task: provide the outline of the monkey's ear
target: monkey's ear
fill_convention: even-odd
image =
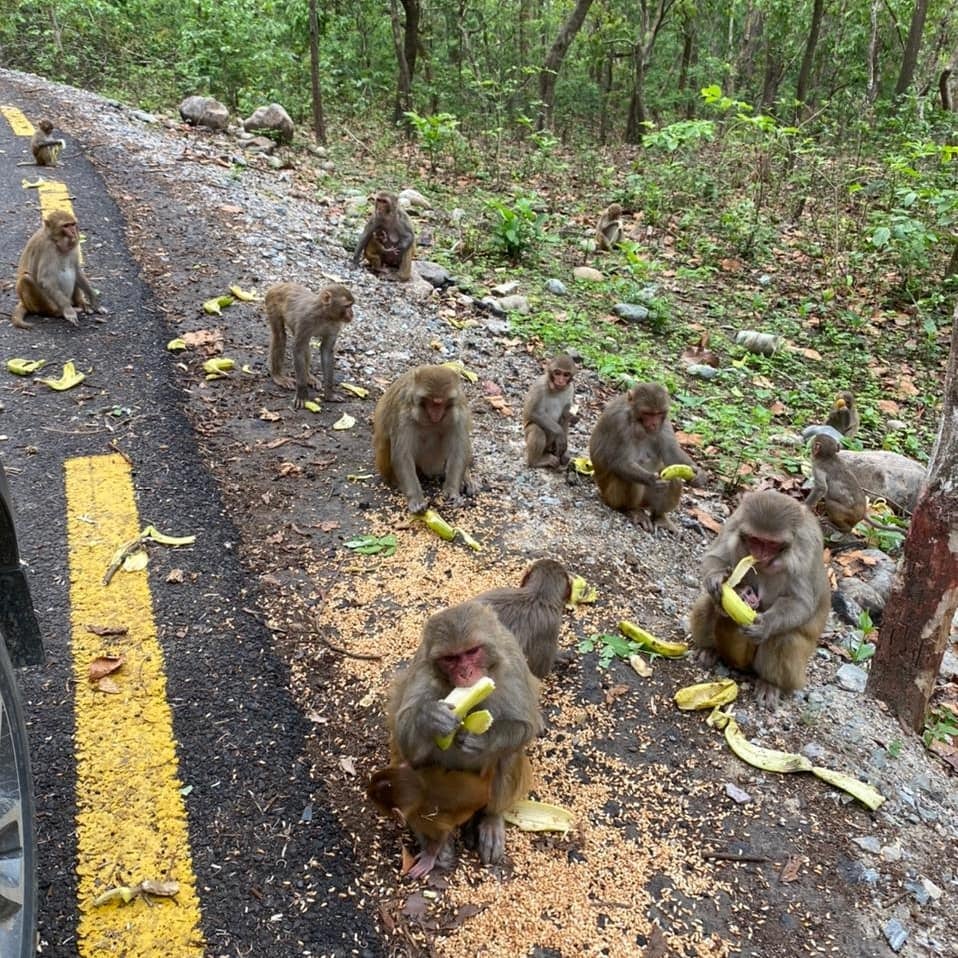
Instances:
[[[326,306],[331,302],[333,298],[333,294],[330,289],[325,288],[320,291],[319,296],[322,305]]]

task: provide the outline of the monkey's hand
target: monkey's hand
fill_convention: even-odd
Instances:
[[[479,756],[487,749],[488,741],[483,735],[477,735],[464,731],[456,737],[456,743],[464,754],[472,756]]]
[[[309,398],[309,392],[307,387],[297,387],[294,402],[294,409],[299,409],[303,408],[304,404]]]
[[[770,637],[768,628],[769,624],[767,618],[760,613],[756,617],[752,624],[748,626],[741,627],[742,634],[751,642],[756,645],[762,644]]]
[[[63,317],[74,326],[78,326],[78,315],[77,311],[74,307],[70,306],[63,310]]]
[[[560,429],[553,437],[554,450],[555,454],[561,461],[564,455],[568,459],[566,455],[568,443],[567,442],[567,438],[563,430]]]
[[[714,572],[705,576],[702,584],[705,591],[717,606],[721,607],[722,590],[722,586],[728,576],[729,572]]]
[[[421,715],[421,725],[428,737],[443,737],[455,732],[461,724],[461,720],[455,715],[451,706],[443,700],[437,700],[423,707]]]

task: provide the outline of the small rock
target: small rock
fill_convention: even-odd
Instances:
[[[820,745],[814,742],[808,742],[802,749],[802,754],[814,762],[821,763],[824,759],[826,755],[825,749]]]
[[[852,842],[863,850],[873,854],[879,854],[881,847],[880,840],[875,836],[868,835],[864,836],[857,836],[852,838]]]
[[[895,419],[890,419],[886,421],[886,428],[891,431],[902,432],[908,430],[908,425],[903,421]]]
[[[293,121],[283,106],[277,103],[272,103],[266,106],[259,107],[242,123],[245,131],[258,131],[275,132],[281,142],[288,143],[292,141],[294,130]]]
[[[184,99],[179,106],[179,112],[183,120],[194,125],[206,127],[218,131],[226,130],[229,120],[229,112],[226,106],[212,97],[196,96],[191,96]]]
[[[848,691],[859,693],[864,691],[867,680],[867,673],[858,666],[850,663],[846,663],[837,670],[836,679],[840,687]]]
[[[903,853],[900,845],[896,843],[891,845],[883,846],[880,851],[881,859],[890,863],[898,862],[903,858]]]
[[[882,929],[888,943],[894,952],[899,952],[907,939],[908,933],[900,921],[896,918],[892,918],[885,923]]]
[[[267,154],[271,154],[276,149],[276,143],[268,137],[260,136],[253,136],[246,139],[242,140],[242,147],[250,152]]]
[[[732,783],[725,783],[725,791],[726,795],[738,804],[744,804],[752,801],[751,795]]]
[[[710,379],[714,378],[720,374],[720,370],[712,366],[701,364],[692,364],[686,367],[686,372],[690,375],[699,378]]]
[[[563,296],[567,295],[567,288],[561,280],[555,278],[551,278],[546,281],[545,286],[546,290],[554,295]]]
[[[600,271],[591,267],[583,266],[574,268],[573,273],[574,278],[581,281],[596,282],[604,281],[605,277]]]
[[[763,274],[759,276],[757,281],[759,285],[765,287],[769,286],[772,282],[772,277],[768,274]]]
[[[525,296],[517,294],[502,297],[499,301],[499,305],[507,312],[518,312],[524,315],[528,314],[531,310],[528,300]]]
[[[498,297],[506,297],[515,292],[519,287],[519,281],[510,281],[498,285],[492,288],[492,293]]]
[[[628,322],[635,323],[642,322],[649,318],[650,313],[647,307],[638,304],[618,303],[613,307],[612,312]]]
[[[133,118],[139,120],[144,123],[152,124],[157,122],[157,119],[155,115],[139,109],[131,109],[128,114]]]
[[[735,342],[751,352],[766,355],[773,355],[784,343],[783,337],[754,330],[741,330],[736,335]]]
[[[431,261],[426,261],[416,260],[414,263],[415,267],[422,278],[432,284],[436,288],[441,289],[454,284],[454,280],[447,270],[439,264]]]
[[[496,318],[490,318],[483,323],[483,327],[493,335],[504,336],[510,334],[511,328],[507,320]]]
[[[477,305],[481,308],[486,310],[497,316],[505,316],[505,311],[498,300],[491,296],[487,296],[477,301]]]

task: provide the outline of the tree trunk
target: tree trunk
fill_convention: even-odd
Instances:
[[[644,97],[645,59],[642,44],[636,44],[633,53],[633,89],[630,99],[625,136],[625,141],[630,144],[641,144],[644,132],[647,128],[647,114]]]
[[[584,22],[594,0],[576,0],[575,7],[560,29],[546,57],[539,75],[539,98],[541,104],[537,121],[537,130],[552,129],[554,124],[555,90],[557,76],[568,50]]]
[[[393,118],[394,123],[398,123],[404,118],[404,114],[412,110],[412,79],[414,75],[419,38],[419,26],[421,13],[420,0],[400,0],[404,13],[404,23],[400,24],[396,0],[391,1],[391,13],[394,43],[398,66],[397,89]]]
[[[896,98],[902,96],[908,89],[912,82],[916,68],[928,6],[928,0],[915,0],[915,5],[902,57],[901,67],[894,94]]]
[[[808,97],[808,90],[810,85],[812,69],[819,39],[824,10],[824,0],[814,0],[811,21],[796,86],[796,98],[799,104],[799,111],[806,104]]]
[[[687,93],[690,71],[695,59],[695,22],[693,16],[682,13],[682,48],[678,84],[678,90],[684,103],[683,114],[685,119],[692,120],[695,115],[695,98]]]
[[[886,702],[906,727],[921,732],[958,604],[958,429],[958,310],[955,306],[950,356],[945,380],[942,419],[927,478],[915,508],[904,547],[903,560],[884,611],[876,653],[867,684],[867,693]]]
[[[315,142],[323,145],[327,144],[327,138],[324,115],[319,70],[318,40],[319,30],[316,0],[309,0],[309,37],[311,72],[311,88]]]
[[[870,10],[870,35],[868,59],[868,75],[867,98],[870,103],[874,103],[877,98],[879,83],[879,71],[878,52],[879,46],[878,11],[881,0],[873,0]]]

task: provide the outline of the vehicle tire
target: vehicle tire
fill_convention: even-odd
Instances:
[[[0,955],[4,958],[30,958],[36,954],[37,886],[34,801],[26,725],[17,679],[2,637],[0,637]]]

